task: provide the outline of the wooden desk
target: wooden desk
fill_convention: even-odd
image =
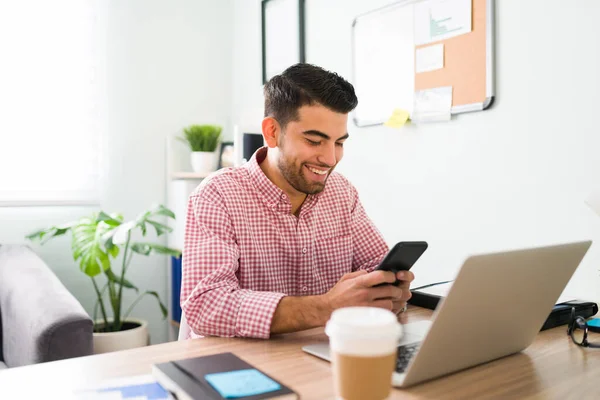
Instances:
[[[22,398],[29,399],[36,395],[54,399],[60,394],[70,394],[76,389],[99,383],[106,379],[151,373],[151,364],[173,360],[230,351],[263,370],[300,393],[302,399],[329,399],[333,397],[332,381],[330,364],[303,352],[300,348],[307,344],[327,340],[321,328],[300,333],[284,335],[268,340],[210,338],[168,343],[121,352],[80,358],[0,371],[0,399]],[[571,343],[563,326],[540,333],[534,343],[521,354],[511,356],[404,390],[393,389],[392,399],[413,399],[528,398],[574,398],[579,399],[600,397],[600,349],[583,349]],[[411,322],[430,318],[432,311],[411,307],[404,322]],[[600,335],[591,333],[593,339],[600,341]],[[18,397],[8,396],[18,392]]]

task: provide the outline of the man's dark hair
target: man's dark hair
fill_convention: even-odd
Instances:
[[[283,129],[290,121],[298,119],[298,110],[301,106],[319,104],[337,113],[350,113],[358,104],[353,85],[337,74],[311,64],[299,63],[288,68],[282,73],[271,78],[264,86],[265,108],[265,117],[272,117],[277,120]]]

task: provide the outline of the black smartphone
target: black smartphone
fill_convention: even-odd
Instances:
[[[404,241],[396,244],[388,253],[379,265],[374,270],[379,270],[390,271],[396,273],[403,270],[409,270],[427,249],[429,245],[424,241]],[[397,285],[401,282],[397,280],[393,285]]]

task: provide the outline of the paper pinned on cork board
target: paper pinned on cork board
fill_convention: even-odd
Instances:
[[[420,73],[432,71],[444,68],[444,43],[437,44],[416,49],[416,73]]]
[[[414,101],[414,108],[411,120],[417,123],[430,122],[449,121],[451,118],[452,96],[452,87],[448,86],[422,90],[415,92]]]
[[[471,32],[472,28],[472,0],[427,0],[416,3],[414,9],[414,23],[415,45],[421,45],[447,39]]]

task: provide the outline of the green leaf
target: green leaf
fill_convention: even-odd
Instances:
[[[185,139],[189,145],[192,151],[197,151],[214,152],[218,145],[221,136],[222,128],[221,126],[213,125],[190,125],[183,130]]]
[[[162,205],[158,205],[151,214],[152,215],[161,215],[166,216],[170,218],[175,219],[175,215],[171,210],[167,208]]]
[[[172,218],[175,218],[175,214],[170,210],[162,205],[158,204],[153,206],[149,209],[139,214],[134,223],[136,227],[140,228],[143,236],[146,236],[147,232],[147,224],[154,226],[158,236],[159,236],[167,232],[172,232],[171,228],[163,224],[152,219],[151,218],[158,216],[164,216]]]
[[[118,246],[113,245],[109,248],[107,248],[107,253],[114,258],[117,258],[120,252],[120,250]]]
[[[113,227],[111,226],[112,229],[108,230],[103,234],[101,238],[101,242],[102,242],[107,251],[112,252],[114,248],[118,248],[116,244],[114,242],[114,237],[116,233],[117,233],[120,226]],[[118,255],[118,250],[116,250],[116,251]]]
[[[175,214],[171,210],[160,204],[158,204],[153,206],[149,209],[139,215],[136,219],[136,223],[139,224],[143,222],[147,222],[150,217],[157,216],[164,216],[175,219]]]
[[[107,231],[114,228],[104,222],[96,217],[93,218],[85,217],[80,220],[78,224],[72,228],[72,244],[73,256],[75,260],[79,260],[80,269],[88,276],[93,277],[110,268],[110,260],[108,255],[103,249],[103,242],[102,238]]]
[[[104,272],[109,280],[122,286],[130,289],[134,289],[135,291],[139,293],[139,289],[129,281],[125,279],[121,280],[121,278],[115,275],[112,269],[108,269]]]
[[[110,262],[107,255],[97,246],[92,246],[90,251],[83,253],[80,263],[80,269],[87,275],[91,277],[98,275],[110,267]]]
[[[68,230],[68,228],[55,228],[57,227],[53,228],[48,232],[47,231],[45,236],[41,238],[41,244],[45,244],[47,242],[52,238],[64,235]]]
[[[172,232],[173,229],[170,227],[155,221],[151,220],[147,220],[146,222],[154,227],[156,231],[157,236],[161,236],[162,234]]]
[[[167,247],[162,245],[151,243],[134,243],[131,247],[133,251],[139,254],[145,255],[149,255],[153,252],[159,254],[164,254],[173,256],[178,257],[181,253],[181,251],[177,249]]]
[[[40,240],[42,245],[49,240],[54,237],[61,236],[63,235],[73,228],[77,224],[77,220],[72,222],[58,226],[53,226],[49,228],[36,231],[26,235],[26,239],[33,241],[36,240]]]
[[[157,292],[155,291],[146,291],[145,294],[154,296],[157,300],[163,316],[163,319],[167,317],[168,312],[167,308],[162,302]]]
[[[46,229],[42,229],[37,231],[36,231],[29,234],[25,236],[25,238],[32,241],[38,239],[42,239],[47,232],[47,230]]]
[[[116,245],[120,245],[126,243],[129,232],[136,228],[136,224],[134,221],[130,221],[122,224],[114,229],[114,233],[112,235],[112,242]]]
[[[109,225],[114,227],[118,226],[122,224],[122,219],[118,219],[113,216],[110,216],[102,211],[98,214],[97,221],[99,222],[101,221]]]
[[[147,256],[149,255],[151,251],[150,247],[146,244],[140,243],[133,243],[131,246],[131,250],[139,254]]]

